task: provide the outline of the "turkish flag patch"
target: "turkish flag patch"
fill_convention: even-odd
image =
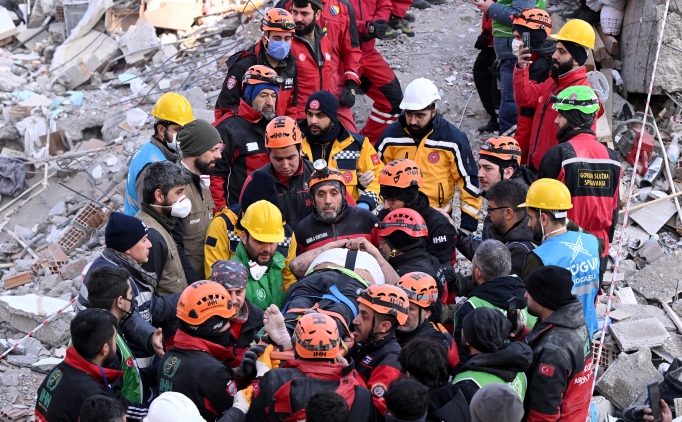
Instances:
[[[373,154],[372,153],[371,158],[373,165],[378,165],[380,164],[380,160],[378,156],[378,154]]]
[[[552,377],[554,373],[555,367],[550,365],[544,364],[540,364],[538,369],[538,373],[549,377]]]

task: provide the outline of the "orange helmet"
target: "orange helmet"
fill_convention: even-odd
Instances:
[[[242,86],[243,90],[246,85],[267,84],[281,86],[283,82],[283,78],[278,76],[278,74],[270,67],[263,65],[254,65],[247,70],[242,79]]]
[[[516,161],[518,165],[520,165],[522,152],[520,147],[515,138],[503,136],[496,138],[491,138],[485,141],[481,146],[479,152],[480,159],[486,156],[495,157],[504,161]]]
[[[338,181],[345,188],[345,181],[343,176],[341,172],[332,166],[328,166],[326,161],[323,159],[318,159],[313,164],[315,170],[312,174],[308,182],[308,186],[309,190],[315,185],[323,182],[332,181]]]
[[[235,313],[235,309],[232,305],[228,291],[220,284],[213,281],[201,280],[190,284],[181,294],[178,301],[177,310],[177,318],[191,325],[200,325],[213,316],[219,316],[229,320]]]
[[[422,189],[422,172],[414,161],[407,159],[398,159],[387,164],[382,170],[379,177],[379,184],[382,186],[389,186],[399,188],[406,188],[412,186],[416,186]]]
[[[405,324],[408,318],[409,306],[408,298],[406,293],[402,288],[392,285],[373,285],[366,289],[359,292],[357,301],[369,307],[378,313],[383,314],[392,315],[396,317],[400,325]]]
[[[334,359],[339,352],[341,342],[337,325],[333,318],[325,314],[319,313],[309,313],[302,316],[297,323],[292,339],[295,346],[295,350],[299,357],[306,359]]]
[[[435,279],[431,276],[422,272],[411,272],[400,277],[398,284],[406,293],[409,301],[421,307],[430,307],[436,303],[438,299],[438,289]]]
[[[402,231],[412,237],[428,237],[428,231],[424,218],[416,211],[408,208],[401,208],[392,211],[385,217],[381,223],[377,224],[379,237],[385,237],[396,231]]]
[[[536,8],[529,8],[518,13],[515,17],[512,23],[516,25],[520,25],[533,30],[541,29],[545,31],[547,35],[550,35],[552,26],[550,15],[544,10]]]
[[[266,13],[262,21],[261,29],[264,31],[273,31],[294,33],[295,29],[295,24],[292,15],[284,9],[278,8],[273,8]]]
[[[283,148],[294,145],[301,144],[302,134],[295,120],[287,116],[280,116],[274,118],[267,126],[265,132],[265,148]]]

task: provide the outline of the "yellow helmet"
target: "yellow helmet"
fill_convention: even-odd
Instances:
[[[520,207],[527,207],[541,209],[551,211],[565,211],[573,208],[571,200],[571,195],[567,187],[561,182],[557,180],[548,178],[543,178],[532,183],[527,192],[526,202],[517,206]]]
[[[255,239],[260,242],[269,243],[281,243],[284,239],[283,217],[279,209],[273,204],[265,200],[260,200],[250,205],[247,209],[241,221],[242,227]]]
[[[584,21],[579,19],[572,19],[565,24],[559,31],[557,34],[549,35],[553,38],[560,41],[570,41],[590,49],[594,49],[595,39],[595,32],[591,25]]]
[[[169,92],[162,95],[153,107],[151,114],[158,119],[168,121],[182,126],[194,120],[191,106],[188,100],[180,94],[172,92]]]

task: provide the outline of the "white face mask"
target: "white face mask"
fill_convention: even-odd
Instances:
[[[169,149],[170,149],[173,151],[177,151],[177,144],[176,139],[177,141],[177,133],[172,133],[166,129],[166,132],[169,134],[172,141],[169,143],[170,142],[166,142],[167,145]]]
[[[184,218],[190,213],[192,206],[191,201],[183,194],[177,201],[170,206],[171,210],[171,216],[175,217]],[[152,205],[153,207],[162,208],[168,208],[169,206]]]
[[[519,55],[523,46],[523,41],[514,39],[513,41],[512,39],[512,52],[517,55]]]
[[[260,280],[267,270],[268,266],[262,266],[253,261],[249,261],[249,270],[251,274],[251,275],[256,281]]]
[[[200,183],[202,188],[206,190],[210,189],[210,176],[208,175],[200,175]]]

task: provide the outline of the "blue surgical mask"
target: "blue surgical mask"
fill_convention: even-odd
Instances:
[[[291,45],[284,41],[269,41],[269,45],[267,50],[267,54],[271,57],[277,60],[284,60],[289,54],[290,49]]]

